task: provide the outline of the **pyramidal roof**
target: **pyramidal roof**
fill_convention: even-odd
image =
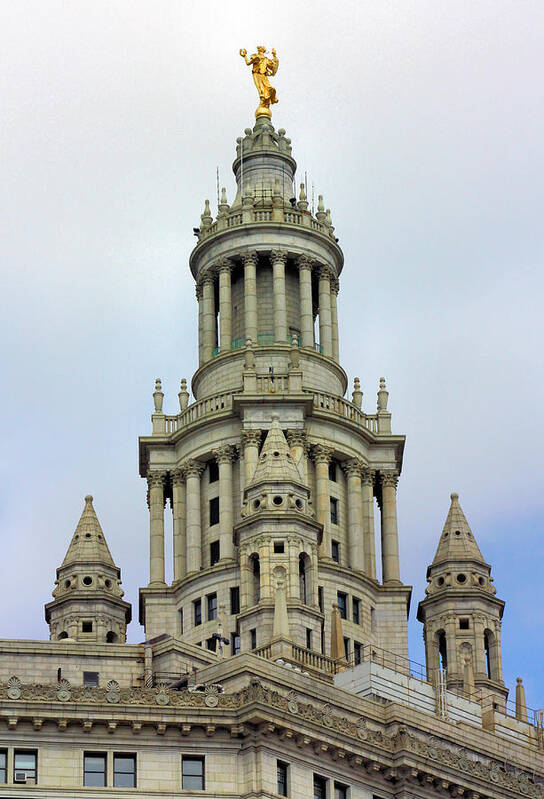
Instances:
[[[275,414],[272,418],[272,423],[260,454],[258,463],[251,481],[249,485],[265,482],[287,481],[302,484],[301,476],[291,454],[288,444],[279,423],[279,417]]]
[[[93,498],[90,494],[85,499],[85,505],[64,559],[60,568],[70,565],[80,562],[98,562],[116,568],[95,511],[93,505]]]
[[[452,493],[450,507],[432,565],[439,562],[451,560],[463,560],[467,559],[485,562],[458,500],[458,493]]]

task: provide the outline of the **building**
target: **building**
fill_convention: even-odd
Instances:
[[[2,796],[95,797],[131,792],[144,797],[190,795],[332,799],[419,799],[442,796],[489,799],[523,796],[544,797],[542,716],[529,716],[520,681],[512,711],[502,677],[500,628],[504,604],[495,594],[490,572],[454,493],[418,612],[426,641],[426,668],[408,660],[407,620],[412,589],[400,581],[396,497],[405,441],[392,431],[385,380],[379,380],[376,414],[364,413],[358,377],[347,400],[348,378],[339,360],[339,324],[336,301],[344,259],[321,196],[314,215],[301,185],[299,198],[292,197],[296,166],[285,130],[275,130],[267,113],[258,113],[255,126],[238,139],[233,167],[237,189],[231,206],[223,189],[215,221],[206,202],[190,263],[198,304],[199,363],[191,384],[193,401],[182,379],[177,415],[165,415],[160,381],[156,382],[151,434],[140,438],[140,474],[147,482],[150,523],[150,580],[140,591],[140,621],[146,631],[144,644],[125,643],[132,608],[123,599],[121,579],[89,496],[56,577],[53,599],[45,608],[51,641],[0,641],[0,780]],[[165,582],[165,533],[172,512],[174,582]]]

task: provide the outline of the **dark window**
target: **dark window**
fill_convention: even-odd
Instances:
[[[83,621],[82,624],[82,632],[87,633],[89,633],[93,631],[93,625],[92,621]]]
[[[331,556],[333,561],[337,563],[339,563],[340,557],[340,546],[338,541],[332,540],[331,543]]]
[[[491,650],[490,641],[490,637],[487,631],[484,634],[484,652],[487,676],[490,680],[492,678],[491,659],[491,655],[490,648]]]
[[[198,756],[182,756],[182,790],[205,790],[205,764],[204,757]]]
[[[214,566],[220,559],[220,543],[218,540],[211,542],[210,547],[210,566]]]
[[[324,777],[314,774],[313,780],[314,788],[314,799],[326,799],[327,787],[327,781]]]
[[[240,590],[238,586],[230,588],[230,609],[231,615],[237,615],[240,611]]]
[[[322,654],[325,654],[325,629],[323,621],[321,624],[321,636],[320,634],[321,642],[320,640],[321,646],[321,650]]]
[[[352,619],[354,624],[360,624],[360,599],[353,597],[352,600]]]
[[[216,638],[212,636],[206,640],[206,646],[208,650],[215,652],[217,647],[217,640]]]
[[[318,604],[320,612],[323,613],[324,611],[324,591],[322,586],[318,586]]]
[[[310,628],[306,628],[306,648],[308,649],[312,649],[312,629]]]
[[[194,618],[194,626],[199,626],[202,622],[202,604],[201,599],[198,599],[193,602]]]
[[[213,460],[208,463],[209,473],[209,483],[217,482],[219,478],[219,467],[217,461]]]
[[[232,655],[240,654],[240,635],[237,633],[231,633],[231,651]]]
[[[284,542],[274,542],[274,553],[279,554],[285,553],[284,552],[285,548],[284,546]]]
[[[348,660],[349,660],[350,654],[350,639],[346,637],[344,637],[344,643],[345,655]]]
[[[337,598],[338,608],[340,615],[342,619],[347,619],[347,595],[342,592],[337,592]]]
[[[332,482],[337,482],[337,470],[336,463],[332,461],[331,461],[328,468],[329,480],[334,481]]]
[[[347,786],[337,782],[334,782],[334,799],[347,799],[347,793],[348,791]]]
[[[362,648],[360,643],[358,642],[354,642],[354,665],[359,665],[362,661]]]
[[[461,618],[459,621],[459,626],[461,630],[468,630],[469,628],[469,619],[467,618]]]
[[[184,629],[183,609],[179,609],[178,611],[179,625],[179,631],[180,635],[183,635]]]
[[[215,497],[209,501],[209,527],[219,523],[219,497]]]
[[[114,764],[113,781],[114,787],[132,788],[136,788],[136,755],[118,754],[114,754]]]
[[[102,787],[106,785],[106,753],[84,753],[84,786]]]
[[[86,686],[98,687],[99,683],[99,673],[95,672],[91,672],[83,671],[83,685]]]
[[[0,752],[0,783],[6,783],[7,779],[7,752],[4,750]]]
[[[278,760],[277,763],[277,793],[281,796],[287,797],[288,793],[288,764],[282,761]]]
[[[334,498],[335,497],[330,497],[330,518],[331,524],[338,525],[338,499]]]
[[[207,620],[209,621],[217,619],[217,594],[216,593],[207,595]]]
[[[371,631],[371,632],[375,633],[376,631],[376,613],[375,608],[371,607],[370,610]]]
[[[21,750],[15,750],[14,755],[14,781],[16,782],[20,781],[16,777],[19,775],[25,775],[27,781],[32,780],[37,781],[37,751]]]
[[[257,633],[256,628],[254,628],[250,630],[250,647],[252,650],[256,649],[257,645]]]
[[[439,665],[440,668],[446,670],[448,665],[447,658],[447,653],[446,636],[444,630],[438,632]]]

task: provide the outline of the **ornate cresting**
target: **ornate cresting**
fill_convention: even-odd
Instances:
[[[274,76],[277,71],[279,63],[275,49],[271,49],[272,56],[270,59],[266,54],[266,48],[263,46],[257,46],[257,52],[248,57],[246,49],[240,49],[240,54],[244,59],[247,65],[252,67],[253,78],[259,97],[259,105],[255,113],[256,118],[263,116],[271,118],[271,114],[270,105],[277,103],[278,101],[275,88],[270,85],[269,76]]]

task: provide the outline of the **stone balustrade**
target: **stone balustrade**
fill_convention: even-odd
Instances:
[[[244,209],[244,213],[239,212],[227,214],[219,218],[208,226],[201,226],[198,238],[199,242],[224,230],[231,229],[248,223],[279,222],[305,227],[334,239],[333,230],[330,225],[313,217],[310,213],[292,210],[285,208],[274,209],[250,208]]]

